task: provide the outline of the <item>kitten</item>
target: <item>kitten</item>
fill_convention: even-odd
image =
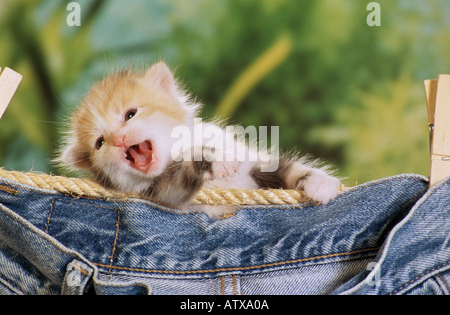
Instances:
[[[266,188],[303,189],[308,197],[319,204],[325,204],[336,196],[339,185],[339,180],[327,173],[326,169],[317,168],[315,162],[310,162],[305,158],[291,158],[283,156],[263,154],[235,139],[235,137],[213,123],[203,124],[201,132],[208,128],[220,136],[216,142],[203,140],[196,142],[193,135],[199,126],[194,124],[200,105],[191,101],[189,96],[180,88],[168,67],[162,62],[152,66],[143,74],[133,72],[129,70],[120,71],[107,77],[101,82],[94,85],[81,104],[71,117],[69,133],[58,160],[76,169],[84,170],[93,174],[98,182],[109,188],[128,193],[138,194],[164,206],[189,211],[194,210],[206,212],[213,219],[236,209],[228,207],[193,206],[189,202],[201,188],[247,188],[251,189]],[[179,138],[173,132],[181,127],[192,133],[181,147]],[[243,149],[245,161],[238,161],[237,154],[224,145],[226,141],[231,141],[235,149]],[[263,167],[276,166],[271,172],[265,172]]]

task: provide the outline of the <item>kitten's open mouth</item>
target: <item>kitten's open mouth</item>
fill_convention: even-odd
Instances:
[[[132,163],[131,165],[140,170],[146,172],[148,171],[150,166],[155,162],[153,148],[151,141],[147,141],[131,146],[125,153],[125,158]]]

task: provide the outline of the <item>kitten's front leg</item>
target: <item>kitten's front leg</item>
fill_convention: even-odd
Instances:
[[[239,167],[240,163],[236,161],[228,161],[225,157],[223,161],[215,161],[213,156],[208,154],[208,150],[200,150],[201,154],[194,155],[195,149],[186,151],[182,157],[169,163],[164,172],[153,180],[152,184],[145,194],[155,202],[173,208],[181,208],[191,200],[201,189],[206,181],[231,177],[236,173]]]
[[[303,190],[308,197],[319,204],[326,204],[337,195],[340,184],[338,179],[328,174],[323,169],[315,168],[313,163],[302,163],[302,160],[293,160],[282,158],[278,159],[278,168],[272,172],[262,172],[260,165],[257,165],[251,170],[250,175],[259,187],[263,188],[286,189],[292,189]]]
[[[286,179],[288,188],[292,189],[303,190],[308,197],[319,204],[326,204],[336,196],[340,185],[340,180],[328,174],[324,171],[320,169],[306,166],[297,161],[292,163],[291,170]]]
[[[146,193],[147,197],[156,203],[172,208],[180,209],[194,197],[202,187],[205,181],[205,174],[208,174],[212,172],[212,163],[202,159],[200,160],[189,160],[171,161],[163,173],[155,178]]]

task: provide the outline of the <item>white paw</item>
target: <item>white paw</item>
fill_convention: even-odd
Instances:
[[[204,176],[205,180],[209,180],[229,178],[233,177],[237,172],[238,174],[238,170],[241,164],[237,161],[213,161],[212,164],[212,172],[206,172]]]
[[[303,180],[298,183],[297,189],[302,189],[308,197],[318,204],[326,204],[337,195],[338,190],[340,185],[340,181],[338,179],[316,169],[313,173]]]
[[[221,179],[229,177],[233,177],[238,171],[240,164],[238,161],[214,161],[212,164],[213,175],[215,179]]]

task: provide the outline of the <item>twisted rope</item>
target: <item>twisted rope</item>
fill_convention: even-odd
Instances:
[[[28,172],[7,171],[0,168],[0,177],[30,186],[56,191],[60,193],[82,197],[91,197],[105,199],[141,198],[139,196],[127,194],[107,189],[90,179],[84,178],[70,178],[45,174]],[[272,205],[295,204],[309,201],[303,192],[294,190],[270,189],[266,190],[261,189],[257,190],[245,189],[204,189],[199,192],[192,202],[198,205]]]

